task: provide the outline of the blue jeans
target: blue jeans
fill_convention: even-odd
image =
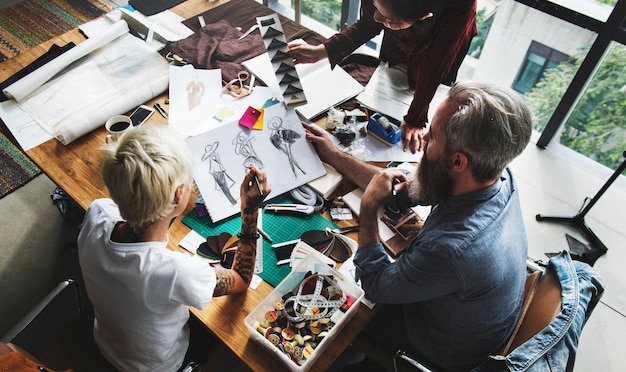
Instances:
[[[586,263],[572,260],[568,252],[564,251],[560,254],[551,258],[548,265],[554,267],[562,289],[562,303],[561,310],[554,320],[545,328],[528,341],[505,356],[491,356],[472,372],[495,371],[572,371],[578,344],[578,339],[587,320],[604,292],[604,283],[595,270]]]

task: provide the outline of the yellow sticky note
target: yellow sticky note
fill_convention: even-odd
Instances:
[[[256,109],[260,112],[260,114],[257,119],[255,123],[252,128],[253,129],[258,130],[262,130],[264,126],[263,127],[264,119],[264,110],[265,109],[261,108]]]

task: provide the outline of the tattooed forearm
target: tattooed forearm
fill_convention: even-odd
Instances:
[[[245,205],[242,206],[242,214],[251,214],[257,212],[263,200],[262,196],[257,195],[253,196],[247,195],[245,196],[246,200]]]
[[[256,253],[256,245],[243,239],[239,243],[238,250],[233,263],[232,269],[236,271],[247,284],[251,282],[255,263]]]
[[[253,213],[251,214],[242,214],[242,221],[241,232],[245,234],[256,234],[257,230],[257,221],[258,213]]]
[[[232,272],[230,270],[222,269],[215,269],[216,275],[216,285],[213,296],[215,297],[224,295],[228,294],[233,287],[235,283],[235,279]]]

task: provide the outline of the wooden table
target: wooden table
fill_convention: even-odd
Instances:
[[[28,151],[28,155],[47,175],[85,210],[95,198],[109,197],[101,176],[100,167],[103,155],[99,148],[104,144],[105,130],[101,127],[65,146],[55,139],[50,140]],[[249,289],[244,294],[214,298],[208,306],[201,310],[191,308],[192,314],[254,371],[276,371],[278,363],[275,356],[250,339],[243,320],[274,288],[264,281],[255,290]],[[311,370],[320,371],[327,370],[373,316],[374,311],[359,303],[359,308],[356,314],[313,366]],[[47,51],[52,43],[63,45],[69,42],[79,43],[85,40],[81,33],[76,29],[44,43],[0,64],[0,80],[3,80]],[[223,0],[212,2],[205,0],[188,0],[170,10],[185,18],[189,18],[206,10],[222,4]],[[191,230],[178,218],[170,228],[168,249],[185,252],[179,245],[179,241]],[[167,120],[155,113],[150,121],[165,125]],[[165,94],[146,103],[151,106],[154,102],[164,103]],[[193,208],[197,195],[193,195],[187,208],[185,214]],[[348,189],[354,185],[346,185]]]

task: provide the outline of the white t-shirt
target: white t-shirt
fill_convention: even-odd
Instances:
[[[116,223],[123,220],[115,203],[109,199],[99,199],[94,201],[88,209],[78,239],[79,261],[88,295],[93,305],[95,314],[94,327],[94,338],[104,356],[115,366],[123,371],[175,371],[181,366],[188,347],[189,333],[187,322],[189,315],[188,305],[202,310],[212,298],[216,282],[215,272],[207,262],[183,253],[169,250],[166,246],[167,242],[127,243],[113,242],[110,238]]]

